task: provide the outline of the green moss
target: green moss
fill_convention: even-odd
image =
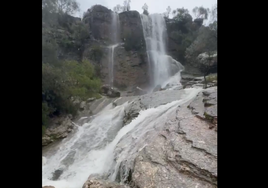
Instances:
[[[217,80],[217,74],[215,75],[210,75],[206,76],[206,80],[207,82],[211,82],[215,80]]]

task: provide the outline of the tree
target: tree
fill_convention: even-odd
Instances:
[[[118,4],[119,5],[116,5],[113,9],[114,12],[119,13],[123,12],[123,9],[124,7]]]
[[[170,15],[171,9],[169,5],[166,10],[165,17],[168,18],[169,18],[169,13]]]
[[[192,21],[192,17],[189,13],[188,9],[180,8],[176,8],[178,9],[173,10],[173,12],[172,12],[174,16],[173,19],[177,21],[187,22]]]
[[[124,3],[123,7],[123,11],[129,11],[130,9],[130,4],[131,0],[125,0]]]
[[[42,10],[46,10],[51,13],[54,12],[56,12],[56,4],[57,0],[42,0]]]
[[[206,76],[212,71],[216,69],[217,65],[213,60],[214,56],[215,53],[216,55],[217,47],[217,38],[213,36],[215,36],[215,31],[210,29],[211,28],[207,27],[202,26],[199,30],[198,36],[192,44],[186,49],[185,54],[185,59],[186,59],[188,63],[198,65],[200,69],[203,74],[205,83],[204,86],[206,89]],[[202,56],[203,56],[205,60],[200,61],[200,57],[202,60]]]
[[[148,5],[145,3],[142,8],[143,10],[143,14],[148,15],[149,15],[148,9]]]
[[[206,20],[208,17],[209,12],[210,12],[209,8],[205,8],[201,6],[202,7],[196,7],[192,10],[196,18]]]
[[[212,8],[210,16],[211,20],[211,21],[209,25],[210,29],[216,31],[215,33],[216,35],[216,39],[217,37],[217,4],[215,4]]]
[[[211,20],[212,22],[217,21],[217,4],[216,4],[212,7],[211,12]]]
[[[79,4],[75,1],[77,0],[42,0],[42,11],[46,11],[50,13],[54,13],[56,12],[62,14],[62,13],[67,14],[72,14],[78,11],[79,11]]]
[[[57,0],[42,0],[42,19],[43,27],[47,25],[55,25],[57,21],[57,16],[54,14],[57,12],[56,3]]]
[[[79,4],[75,1],[77,0],[58,0],[56,1],[57,7],[57,9],[59,13],[72,14],[78,11],[79,11]]]

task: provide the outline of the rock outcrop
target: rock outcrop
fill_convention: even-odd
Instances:
[[[47,128],[43,137],[42,138],[42,146],[45,146],[55,141],[56,140],[64,138],[73,130],[73,126],[74,126],[71,120],[71,115],[63,117],[61,117],[53,119],[49,127],[50,128]]]
[[[189,106],[191,106],[191,110],[187,110],[184,106],[178,107],[176,117],[174,117],[167,122],[164,129],[155,136],[151,143],[144,148],[135,159],[132,177],[132,183],[139,187],[181,187],[190,188],[201,187],[212,188],[217,187],[217,133],[211,127],[209,122],[198,117],[196,113],[201,114],[208,110],[202,100],[207,97],[200,93],[197,97]],[[211,103],[216,102],[216,88],[212,88],[208,91]],[[212,113],[216,117],[215,107]]]
[[[146,85],[148,80],[147,69],[147,59],[146,48],[143,35],[143,31],[139,13],[136,11],[127,11],[119,14],[119,20],[120,30],[118,31],[119,39],[116,43],[120,44],[114,48],[114,86],[121,90],[131,90],[132,87],[137,86],[141,87]],[[103,83],[108,84],[110,80],[109,75],[109,63],[111,57],[108,46],[111,45],[112,23],[112,11],[100,5],[95,5],[90,10],[89,8],[83,20],[84,23],[87,24],[91,34],[91,39],[84,51],[82,56],[89,59],[95,65],[100,67],[100,73]],[[97,61],[92,54],[95,48],[101,51],[102,56]]]
[[[111,35],[111,23],[112,21],[111,12],[112,14],[111,10],[101,5],[96,5],[92,7],[86,12],[86,13],[83,19],[83,22],[87,24],[89,27],[91,38],[99,40],[103,40],[108,41]]]
[[[143,34],[143,30],[139,12],[137,11],[126,11],[119,14],[120,25],[122,42],[123,41],[124,42],[124,46],[127,51],[131,50],[134,51],[145,50],[145,48],[146,48]]]

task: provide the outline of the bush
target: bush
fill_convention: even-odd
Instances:
[[[43,64],[42,71],[43,76],[42,79],[42,103],[46,103],[49,108],[54,110],[49,111],[49,114],[52,115],[66,114],[70,113],[75,116],[77,111],[77,106],[71,102],[71,97],[75,96],[81,99],[86,99],[90,97],[97,97],[101,86],[101,81],[96,77],[93,65],[86,60],[85,60],[81,62],[73,61],[64,61],[59,64],[61,65],[57,67],[49,64]],[[48,113],[45,104],[44,104],[44,114]],[[48,116],[44,116],[44,118]]]
[[[43,37],[42,42],[42,61],[43,63],[47,63],[54,64],[58,62],[57,53],[57,45],[55,41],[54,40]]]
[[[196,61],[197,56],[202,53],[212,51],[216,51],[217,49],[217,43],[216,32],[212,30],[211,31],[209,27],[204,27],[202,26],[199,30],[197,38],[194,41],[186,50],[185,55],[187,62],[191,63],[195,63]]]
[[[99,45],[95,45],[93,46],[92,46],[89,56],[89,58],[99,63],[100,63],[102,56],[103,58],[103,53],[102,49]]]
[[[49,113],[50,113],[49,108],[46,102],[42,102],[42,125],[47,125],[48,121]]]

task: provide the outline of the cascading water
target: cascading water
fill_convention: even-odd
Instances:
[[[133,161],[136,154],[153,138],[147,133],[164,125],[165,121],[168,121],[170,113],[174,113],[177,106],[191,100],[201,89],[190,88],[192,89],[181,90],[177,100],[167,104],[145,110],[140,112],[139,116],[123,127],[123,120],[125,108],[130,105],[131,101],[115,107],[111,104],[110,104],[88,122],[82,126],[78,126],[77,132],[69,138],[64,139],[56,153],[52,155],[46,154],[46,160],[43,165],[43,186],[47,185],[51,185],[57,188],[82,188],[83,183],[86,181],[89,175],[96,174],[106,177],[113,181],[117,178],[120,166],[123,161]],[[60,176],[57,180],[51,180],[55,170],[59,170],[62,172]],[[121,180],[127,177],[122,175]]]
[[[141,21],[142,23],[144,36],[146,44],[148,60],[149,64],[150,84],[152,89],[158,85],[164,87],[168,84],[167,82],[170,78],[172,76],[177,73],[176,78],[178,78],[177,83],[178,85],[180,82],[180,72],[185,68],[181,64],[170,56],[167,55],[166,50],[166,37],[167,39],[166,26],[165,21],[162,15],[158,14],[153,14],[148,16],[141,13]]]
[[[118,45],[119,39],[119,32],[118,32],[120,27],[119,23],[119,17],[117,13],[113,12],[111,12],[112,21],[111,24],[111,39],[112,45],[108,46],[109,52],[109,67],[108,65],[109,73],[109,83],[112,87],[113,86],[114,76],[114,53],[115,49],[119,44]]]

